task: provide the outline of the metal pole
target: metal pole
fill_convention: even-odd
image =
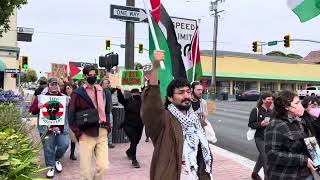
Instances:
[[[217,42],[218,24],[218,16],[217,3],[218,3],[217,1],[213,3],[216,3],[214,10],[214,23],[213,40],[213,46],[212,63],[212,71],[211,86],[213,93],[212,91],[213,97],[211,98],[215,99],[216,97],[216,69],[217,49]]]
[[[125,40],[126,44],[125,49],[125,69],[133,69],[134,67],[134,23],[132,22],[128,22],[127,20],[126,25],[126,31]],[[126,5],[129,6],[135,6],[135,0],[126,0]]]

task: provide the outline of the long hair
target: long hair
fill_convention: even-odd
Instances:
[[[257,107],[258,107],[262,106],[263,102],[263,100],[264,100],[269,97],[273,97],[273,94],[270,92],[261,92],[261,94],[258,101],[257,102]]]
[[[294,98],[298,96],[294,92],[287,90],[283,90],[285,91],[281,91],[277,96],[274,101],[274,106],[273,117],[280,119],[287,116],[288,114],[288,110],[286,108],[290,106]]]

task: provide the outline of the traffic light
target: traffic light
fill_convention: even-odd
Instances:
[[[289,48],[290,46],[290,40],[291,42],[290,37],[290,35],[289,34],[285,36],[284,37],[284,47]]]
[[[111,40],[106,40],[106,50],[111,50]]]
[[[21,59],[22,63],[21,61],[21,68],[24,69],[28,69],[29,67],[29,58],[26,56],[22,56]]]
[[[138,47],[139,51],[138,51],[141,55],[143,53],[144,47],[143,49],[143,44],[139,44]]]
[[[109,72],[114,66],[118,66],[118,54],[116,53],[110,52],[112,53],[107,54],[104,56],[99,56],[99,66],[101,67],[105,67]]]
[[[252,50],[253,52],[257,52],[258,50],[258,41],[254,41],[252,44]]]

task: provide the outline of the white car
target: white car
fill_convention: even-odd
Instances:
[[[298,96],[302,98],[306,96],[318,96],[316,97],[320,96],[320,86],[310,86],[308,87],[304,90],[298,90],[297,92]]]

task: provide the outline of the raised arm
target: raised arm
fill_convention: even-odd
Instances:
[[[142,96],[141,117],[143,122],[145,126],[146,132],[149,135],[153,142],[156,142],[159,135],[165,125],[165,120],[166,112],[164,108],[164,106],[162,102],[160,90],[158,83],[158,69],[160,62],[160,61],[164,59],[164,52],[162,51],[156,51],[154,54],[154,58],[153,67],[151,71],[151,75],[150,84],[144,91],[143,95]]]

